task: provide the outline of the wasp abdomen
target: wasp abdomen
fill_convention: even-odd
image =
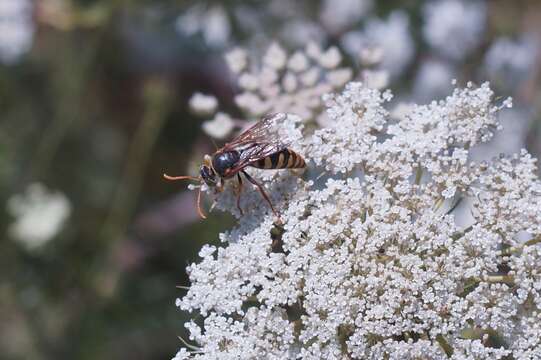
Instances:
[[[264,169],[274,169],[297,168],[302,168],[306,166],[304,159],[298,154],[292,150],[287,148],[274,153],[251,164],[253,166],[257,168]]]

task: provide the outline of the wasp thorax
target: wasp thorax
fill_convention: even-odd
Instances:
[[[238,162],[240,158],[239,152],[235,150],[231,150],[233,151],[228,151],[215,154],[212,160],[212,166],[217,173],[221,176],[225,176],[227,171],[228,170],[233,168]]]

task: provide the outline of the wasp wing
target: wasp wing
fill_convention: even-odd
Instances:
[[[282,113],[268,115],[241,134],[231,142],[226,144],[220,151],[226,151],[235,150],[240,152],[240,159],[229,172],[234,173],[239,171],[243,168],[254,162],[271,155],[288,147],[289,143],[281,139],[278,135],[276,129],[280,122],[286,119],[286,115]]]
[[[266,116],[249,128],[243,132],[230,142],[225,144],[219,151],[237,150],[248,145],[256,143],[267,143],[278,142],[278,137],[276,131],[277,127],[281,121],[285,120],[287,116],[283,113],[274,113]],[[287,147],[287,143],[283,145]]]
[[[279,142],[272,143],[255,143],[251,144],[240,152],[240,160],[227,172],[232,174],[237,172],[241,170],[247,166],[257,161],[265,158],[273,154],[286,148],[287,146]]]

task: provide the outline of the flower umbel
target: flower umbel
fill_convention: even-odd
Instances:
[[[472,147],[491,139],[493,130],[498,129],[497,112],[509,102],[496,106],[488,84],[457,89],[445,99],[428,105],[411,106],[401,118],[392,120],[384,105],[392,98],[390,92],[381,92],[359,83],[349,83],[342,94],[325,96],[329,125],[303,136],[300,118],[288,115],[287,130],[293,134],[295,150],[305,156],[314,175],[324,171],[327,179],[303,180],[287,171],[250,171],[263,180],[284,222],[278,225],[255,191],[246,190],[243,200],[247,215],[239,218],[239,227],[220,235],[224,247],[205,246],[200,253],[202,261],[187,268],[192,284],[185,296],[176,303],[182,310],[199,312],[204,319],[186,323],[193,345],[178,352],[176,359],[402,359],[500,359],[507,356],[522,360],[541,357],[541,333],[539,326],[541,303],[541,281],[539,275],[541,256],[541,183],[536,175],[535,160],[524,150],[515,155],[499,157],[490,162],[476,163],[469,159]],[[454,213],[462,199],[467,199],[473,222],[458,225]],[[238,216],[232,191],[226,190],[218,198],[218,206]]]
[[[250,60],[246,51],[240,48],[235,48],[225,55],[226,62],[238,85],[239,93],[234,96],[235,103],[248,120],[252,120],[260,118],[266,114],[282,112],[291,112],[301,117],[304,122],[312,122],[325,123],[327,119],[321,97],[326,93],[342,89],[354,76],[354,71],[348,67],[340,67],[342,60],[342,55],[336,46],[325,49],[320,48],[315,42],[309,42],[305,49],[289,54],[277,43],[271,44],[265,52],[260,63]],[[207,134],[215,138],[226,138],[233,129],[235,124],[230,116],[219,111],[213,120],[205,122],[203,128]],[[200,113],[213,113],[216,108],[216,99],[212,97],[203,97],[199,94],[191,99],[191,108]],[[246,122],[237,122],[242,126]],[[227,123],[223,120],[227,118]]]

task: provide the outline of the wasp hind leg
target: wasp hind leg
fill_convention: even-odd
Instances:
[[[242,217],[243,214],[244,216],[243,211],[240,205],[240,197],[242,189],[243,183],[242,184],[242,179],[239,172],[238,174],[237,172],[238,184],[238,188],[235,190],[237,199],[236,200],[236,205]]]
[[[270,205],[271,209],[276,217],[280,218],[279,214],[278,214],[268,196],[264,190],[262,185],[260,184],[254,179],[245,171],[243,170],[242,172],[250,182],[256,186],[263,197],[268,203]]]

